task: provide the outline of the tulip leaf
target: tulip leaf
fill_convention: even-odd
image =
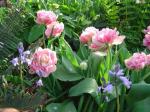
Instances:
[[[67,43],[63,37],[62,36],[59,40],[61,46],[60,47],[62,50],[62,55],[67,57],[67,58],[71,63],[72,64],[77,67],[79,67],[79,65],[75,55],[72,49],[68,43]]]
[[[36,40],[41,36],[42,36],[43,33],[45,28],[43,25],[34,25],[31,29],[27,40],[29,44],[30,44]]]
[[[83,76],[81,76],[81,75],[77,73],[73,73],[69,71],[62,65],[57,65],[57,69],[56,72],[53,73],[53,76],[57,79],[61,80],[62,81],[74,81],[79,80],[83,78]]]
[[[147,98],[134,104],[133,109],[133,111],[131,112],[149,112],[150,106],[150,97]]]
[[[142,100],[148,97],[150,97],[150,84],[147,84],[143,82],[142,83],[134,84],[131,86],[131,89],[127,96],[127,100],[129,105],[131,105],[138,101]]]
[[[46,110],[49,112],[77,112],[77,111],[73,103],[74,102],[66,101],[62,103],[52,103],[48,105],[47,104]]]
[[[59,107],[60,109],[61,105],[60,103],[52,103],[48,105],[47,104],[46,110],[49,112],[59,112]]]
[[[74,73],[76,72],[73,66],[70,62],[66,57],[62,56],[62,62],[65,67],[69,72]]]
[[[83,80],[76,85],[72,87],[69,91],[69,96],[76,96],[80,95],[84,93],[88,93],[92,95],[92,94],[96,95],[94,94],[98,92],[97,91],[98,86],[96,80],[91,78],[87,78]]]

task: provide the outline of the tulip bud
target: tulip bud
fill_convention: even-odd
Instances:
[[[88,67],[86,62],[84,61],[80,63],[80,66],[81,70],[86,70],[87,68]]]

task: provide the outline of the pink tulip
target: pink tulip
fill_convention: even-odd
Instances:
[[[119,36],[119,32],[117,31],[116,30],[116,29],[103,28],[101,31],[97,32],[97,33],[92,39],[92,43],[98,46],[104,46],[105,44],[112,45],[117,45],[122,43],[125,38],[125,36]]]
[[[55,71],[56,70],[56,66],[57,62],[56,52],[51,50],[47,48],[43,49],[42,48],[38,48],[35,52],[32,57],[32,61],[30,67],[30,71],[32,71],[32,73],[36,73],[41,77],[48,77],[50,74],[51,73]]]
[[[45,25],[51,24],[51,23],[56,21],[57,19],[57,17],[54,12],[50,11],[40,10],[37,12],[37,16],[36,21],[38,24],[47,24]]]
[[[149,67],[150,63],[150,54],[148,55],[147,56],[147,64]]]
[[[134,53],[133,56],[128,59],[125,60],[125,64],[128,69],[139,70],[144,68],[147,64],[147,57],[145,53]]]
[[[92,44],[89,46],[89,50],[90,49],[94,51],[96,51],[100,50],[101,46],[97,46],[96,44]]]
[[[61,21],[61,23],[57,22],[54,22],[48,25],[47,26],[47,30],[46,28],[45,34],[47,37],[48,38],[51,36],[55,36],[56,37],[60,36],[64,29],[64,25]]]
[[[147,33],[150,34],[150,26],[148,26],[147,29],[143,30],[146,35]]]
[[[146,34],[144,39],[143,40],[143,45],[149,48],[147,49],[150,49],[150,34]]]
[[[88,27],[81,33],[80,37],[80,41],[85,44],[89,43],[92,39],[92,37],[97,33],[95,32],[99,32],[97,31],[99,30],[94,27]]]

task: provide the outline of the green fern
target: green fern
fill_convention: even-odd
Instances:
[[[0,58],[8,57],[9,56],[14,52],[16,51],[16,47],[19,41],[21,41],[21,39],[20,35],[23,31],[25,26],[24,24],[24,20],[22,16],[21,15],[21,11],[14,9],[12,9],[9,13],[8,15],[0,25],[0,53],[1,51],[0,56]]]
[[[30,109],[34,109],[38,107],[41,103],[42,99],[43,101],[43,96],[38,94],[31,95],[29,94],[23,94],[19,93],[14,95],[15,94],[9,93],[8,92],[5,96],[0,98],[0,105],[1,109],[3,107],[11,107],[16,108],[22,110]]]
[[[150,14],[149,9],[150,11],[150,1],[145,3],[144,5],[144,3],[140,4],[136,4],[134,1],[124,0],[124,1],[120,3],[119,13],[120,21],[118,28],[120,30],[126,35],[127,39],[126,38],[127,45],[129,49],[130,50],[135,51],[137,47],[138,48],[142,50],[143,46],[142,45],[142,41],[144,37],[144,36],[142,32],[142,30],[146,28],[149,24]]]

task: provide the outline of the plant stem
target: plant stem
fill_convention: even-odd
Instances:
[[[23,70],[22,65],[20,60],[20,77],[21,83],[22,91],[24,91],[23,78],[23,73],[22,68]]]
[[[83,112],[87,112],[87,109],[91,100],[91,97],[89,97],[86,104],[85,103],[85,108],[84,106]]]
[[[120,110],[120,108],[119,97],[117,85],[115,83],[115,88],[117,99],[117,112],[121,111]]]
[[[45,37],[43,32],[43,42],[44,48],[46,48]]]

